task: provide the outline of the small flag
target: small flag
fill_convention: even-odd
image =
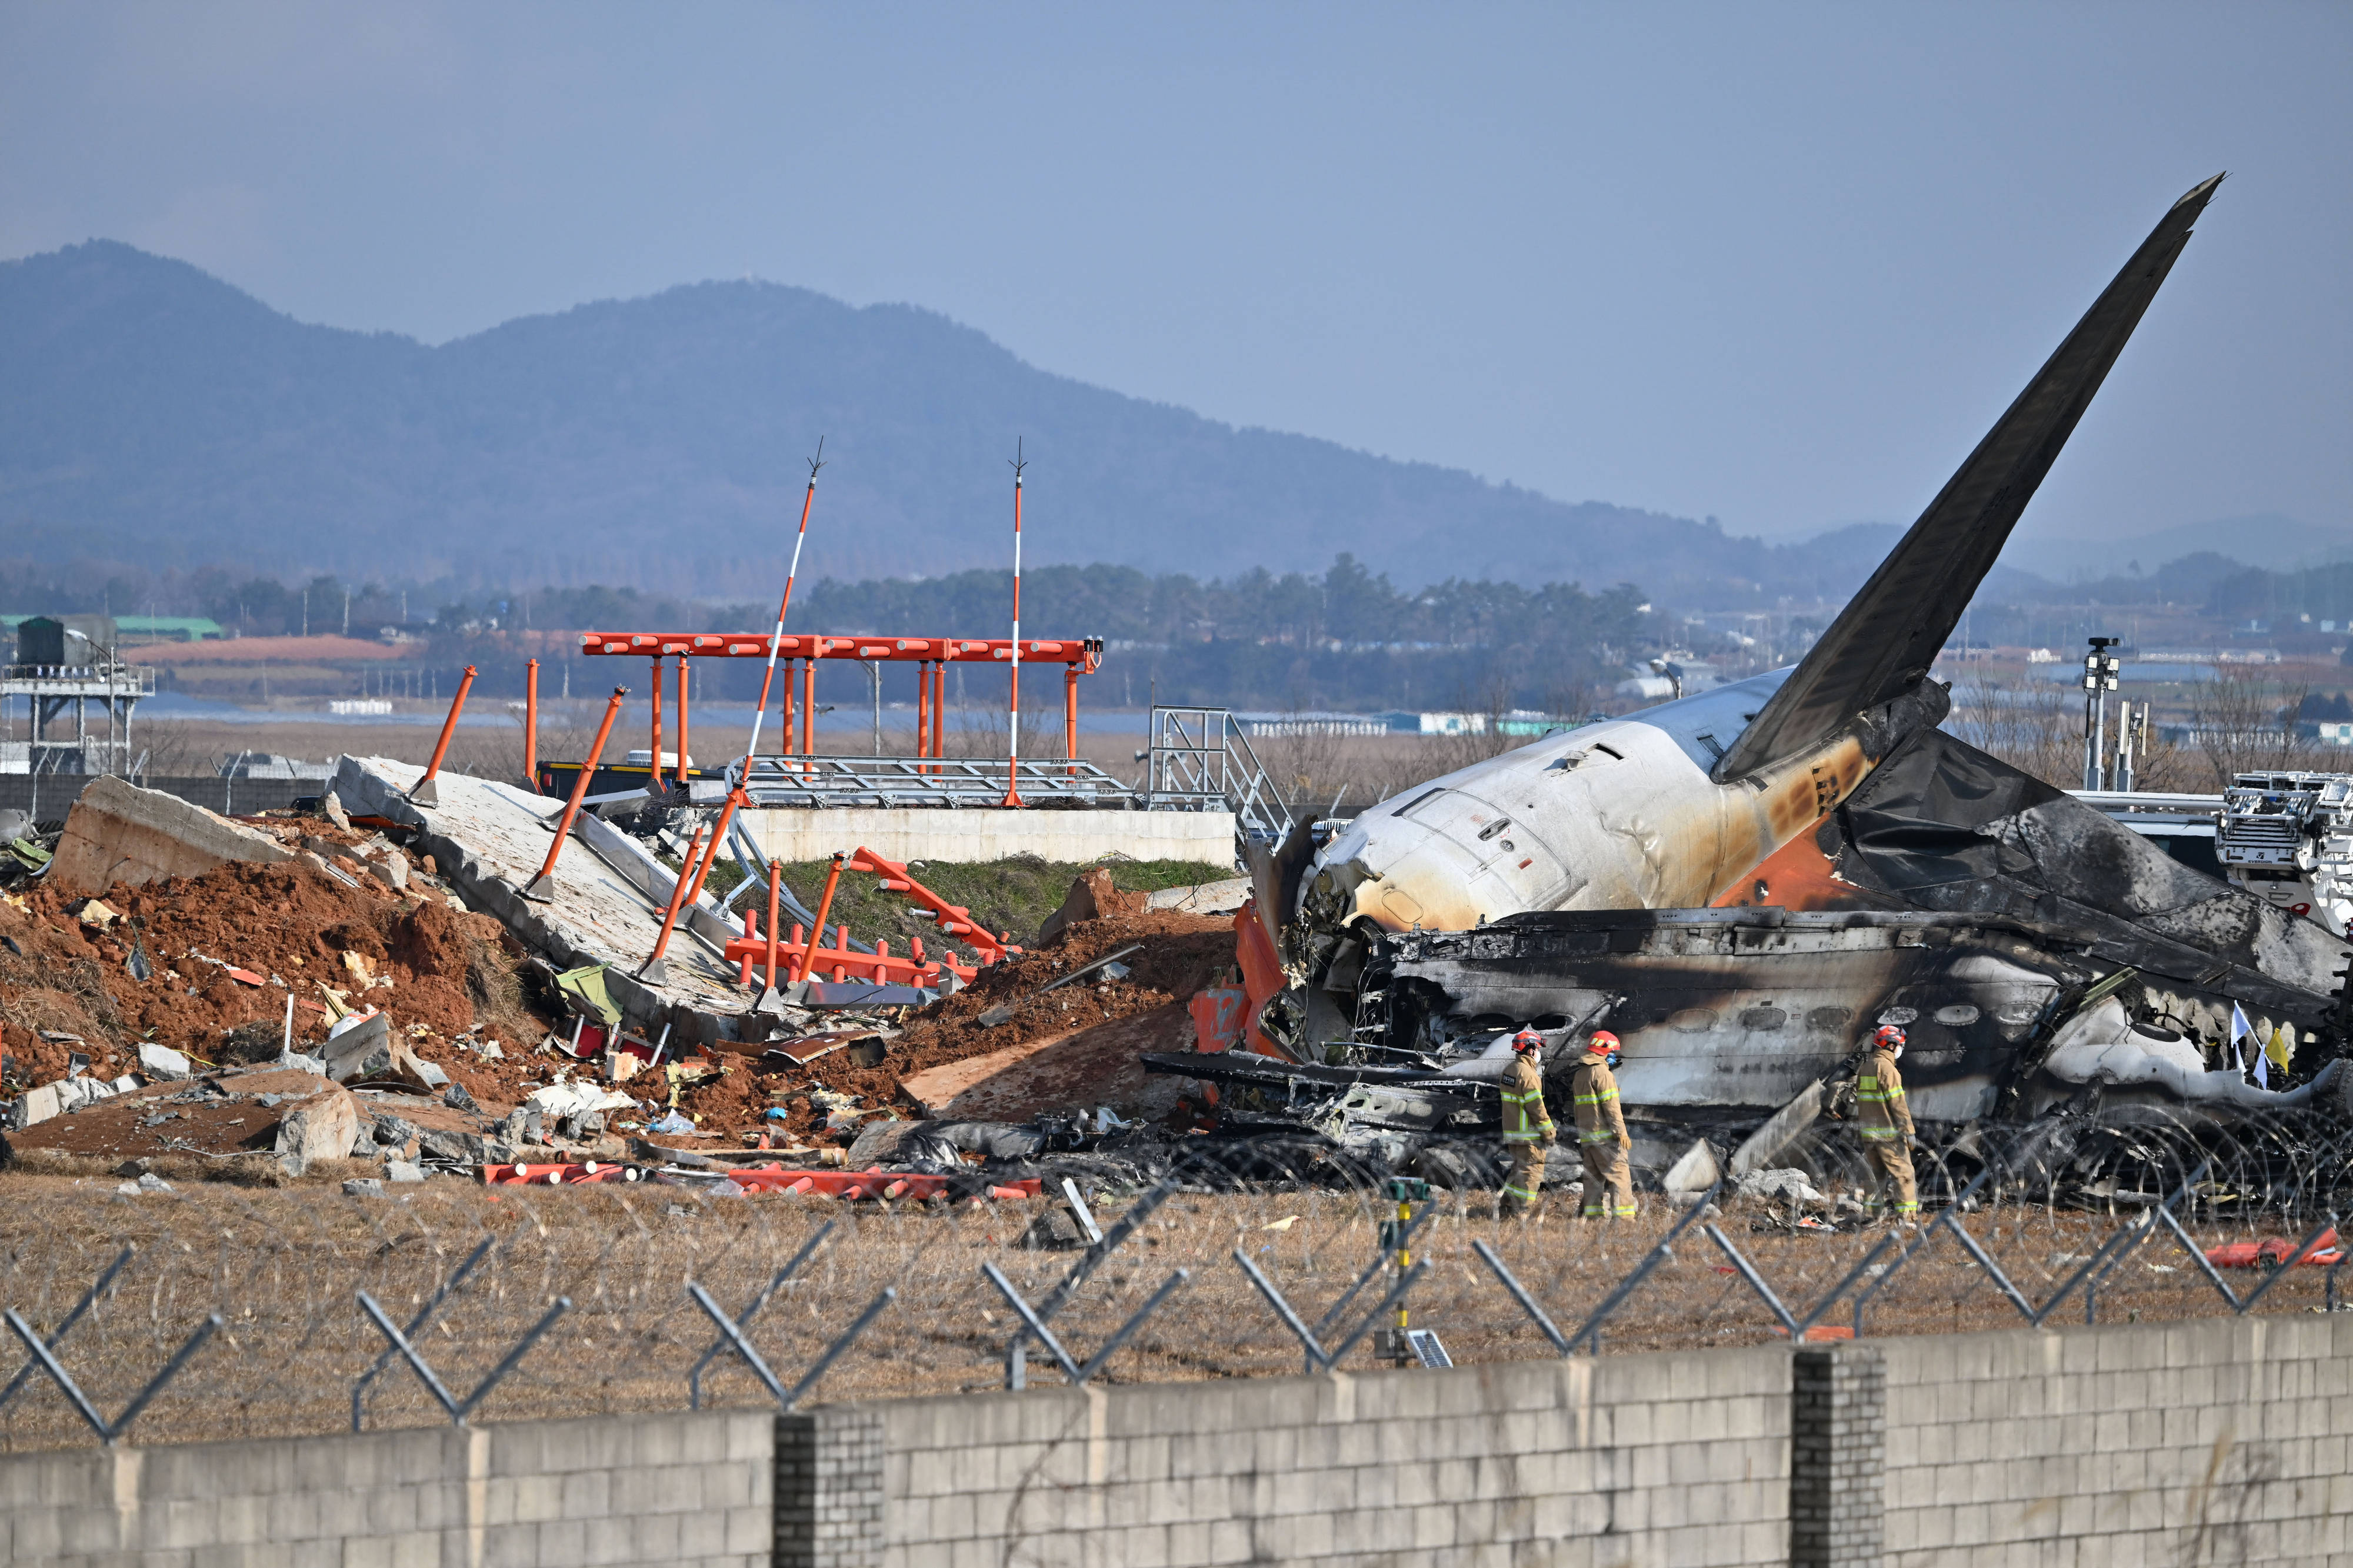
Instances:
[[[2255,1087],[2268,1090],[2268,1052],[2258,1036],[2253,1066]]]
[[[2232,1030],[2231,1040],[2234,1045],[2253,1031],[2253,1026],[2245,1016],[2240,1005],[2234,1001],[2232,1011],[2231,1026]]]
[[[2284,1024],[2275,1030],[2266,1052],[2271,1062],[2284,1076],[2289,1072],[2295,1047],[2295,1041],[2290,1029]]]

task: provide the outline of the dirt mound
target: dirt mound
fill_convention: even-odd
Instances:
[[[519,1051],[537,1043],[545,1026],[522,1010],[507,936],[494,920],[418,896],[403,895],[364,875],[353,887],[300,862],[281,865],[228,864],[198,877],[109,888],[99,900],[115,918],[95,918],[62,889],[38,888],[19,904],[0,905],[0,1021],[19,1083],[38,1084],[65,1076],[68,1052],[84,1050],[102,1077],[133,1069],[140,1043],[164,1044],[208,1064],[230,1056],[250,1060],[284,1025],[287,996],[293,996],[296,1048],[321,1045],[330,1018],[322,987],[340,992],[346,1006],[382,1006],[418,1048],[475,1092],[507,1099],[501,1065],[433,1047],[471,1030],[488,1030]],[[143,982],[133,977],[133,953],[142,953],[151,975]]]

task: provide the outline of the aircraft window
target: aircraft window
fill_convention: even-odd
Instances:
[[[1766,1005],[1747,1009],[1741,1014],[1740,1022],[1744,1028],[1753,1030],[1772,1030],[1780,1028],[1787,1021],[1788,1015],[1780,1008]]]
[[[1673,1013],[1667,1020],[1669,1026],[1681,1033],[1695,1033],[1705,1032],[1713,1027],[1716,1020],[1715,1012],[1706,1008],[1689,1008]]]
[[[1960,1004],[1944,1006],[1936,1010],[1934,1016],[1936,1023],[1953,1027],[1963,1026],[1977,1022],[1980,1010],[1972,1005]]]
[[[1850,1023],[1853,1016],[1851,1009],[1835,1005],[1813,1008],[1807,1016],[1808,1027],[1820,1030],[1842,1028]]]

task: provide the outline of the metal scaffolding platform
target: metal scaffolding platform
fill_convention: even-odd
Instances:
[[[760,806],[895,806],[997,807],[1004,805],[1009,764],[1007,758],[879,757],[815,755],[764,755],[756,759],[744,784],[750,801]],[[1117,809],[1143,805],[1130,785],[1086,761],[1026,757],[1018,763],[1018,783],[1020,797],[1031,806],[1070,805]]]
[[[121,664],[58,665],[19,663],[0,667],[0,772],[21,773],[127,774],[132,771],[132,717],[137,701],[154,693],[156,672],[153,668]],[[16,734],[16,698],[25,698],[30,724],[23,739]],[[94,731],[90,709],[95,703],[104,715],[102,729]],[[69,710],[72,718],[69,732],[59,733]]]

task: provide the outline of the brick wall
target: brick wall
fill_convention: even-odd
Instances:
[[[1345,1376],[1033,1392],[874,1404],[883,1426],[884,1563],[892,1568],[1041,1563],[1178,1568],[1228,1563],[1608,1565],[1756,1563],[1785,1560],[1788,1487],[1788,1356],[1778,1350],[1754,1350]]]
[[[1904,1568],[1988,1563],[2353,1563],[2353,1319],[2308,1316],[1751,1349],[1336,1376],[1033,1391],[829,1406],[801,1415],[710,1412],[0,1458],[0,1563],[190,1568],[200,1563],[575,1568],[602,1563],[781,1564],[790,1568],[977,1568],[1061,1564],[1134,1568],[1222,1563],[1659,1565],[1865,1563]]]
[[[1876,1344],[1852,1344],[1827,1349],[1800,1348],[1792,1358],[1791,1405],[1790,1563],[1793,1568],[1878,1568],[1883,1557],[1883,1522],[1884,1384],[1883,1361]]]
[[[354,1568],[415,1564],[486,1565],[688,1564],[750,1568],[771,1561],[770,1457],[774,1415],[754,1412],[564,1421],[466,1429],[443,1427],[298,1439],[56,1452],[0,1459],[0,1563],[64,1568],[136,1563],[150,1568],[232,1562],[256,1568],[328,1563]]]
[[[2164,1563],[2347,1563],[2353,1550],[2353,1319],[2305,1316],[1885,1341],[1885,1563],[1892,1568],[1952,1568],[1992,1563],[2064,1563],[2072,1568]]]

